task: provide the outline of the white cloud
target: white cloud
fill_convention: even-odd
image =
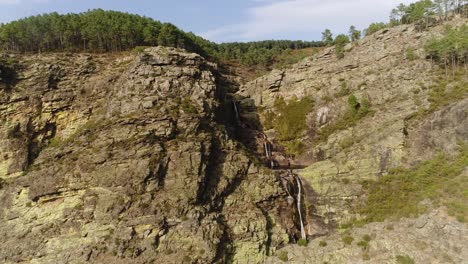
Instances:
[[[282,0],[278,1],[268,0],[253,0],[259,4],[255,7],[246,10],[247,18],[246,23],[229,25],[211,30],[200,34],[206,38],[215,41],[250,40],[255,40],[277,38],[283,38],[280,36],[301,36],[297,38],[305,36],[311,36],[307,39],[318,39],[321,31],[326,28],[330,28],[334,33],[346,33],[350,25],[354,25],[358,28],[365,28],[372,22],[387,21],[391,10],[402,2],[407,4],[415,0],[300,0]]]

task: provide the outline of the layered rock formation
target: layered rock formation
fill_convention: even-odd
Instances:
[[[414,25],[404,25],[383,30],[346,46],[345,58],[341,59],[336,58],[334,46],[295,65],[291,69],[277,70],[242,86],[238,94],[238,98],[247,98],[254,101],[254,107],[246,108],[245,119],[253,117],[250,109],[262,109],[264,113],[270,111],[275,113],[275,99],[280,98],[289,99],[308,97],[314,101],[314,109],[307,117],[307,130],[299,140],[306,145],[304,153],[295,159],[293,163],[308,167],[298,172],[310,188],[310,206],[315,210],[309,215],[322,217],[331,229],[361,216],[354,211],[364,194],[360,183],[365,180],[375,180],[392,168],[412,166],[420,161],[431,159],[439,150],[452,155],[456,152],[457,144],[468,139],[467,96],[467,75],[463,74],[454,78],[444,73],[425,56],[424,46],[428,39],[442,35],[446,25],[459,26],[466,23],[466,19],[459,18],[420,32]],[[357,102],[365,102],[369,104],[368,114],[350,125],[340,122],[349,110],[348,98],[352,95],[356,96]],[[443,103],[435,104],[434,100],[449,96],[457,88],[459,93]],[[275,143],[276,130],[265,131],[271,141]],[[268,116],[264,114],[259,120],[251,121],[266,124]],[[410,51],[416,54],[415,58],[407,55]],[[437,87],[444,82],[443,92]],[[276,141],[276,149],[280,147]]]
[[[220,103],[217,97],[220,88],[213,74],[215,67],[196,54],[187,54],[172,48],[149,48],[143,54],[129,56],[52,54],[8,57],[16,62],[16,84],[10,88],[0,90],[0,234],[1,238],[0,257],[2,263],[225,263],[258,263],[299,233],[293,218],[295,207],[288,204],[280,180],[272,173],[255,164],[241,145],[228,137],[224,124],[215,122],[215,114]]]

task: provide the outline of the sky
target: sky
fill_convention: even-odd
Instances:
[[[185,31],[190,31],[214,42],[251,41],[273,39],[312,40],[320,40],[322,31],[326,28],[331,29],[334,34],[347,33],[350,25],[354,25],[359,29],[363,29],[373,22],[387,22],[391,9],[402,3],[408,4],[415,0],[132,0],[0,0],[0,24],[28,16],[51,12],[66,13],[76,13],[98,8],[121,11],[138,14],[153,18],[162,22],[171,22]]]

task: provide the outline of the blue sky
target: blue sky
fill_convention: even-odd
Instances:
[[[233,0],[152,0],[53,0],[0,0],[0,22],[6,22],[27,16],[56,11],[60,13],[81,12],[90,9],[99,8],[129,12],[147,16],[163,22],[171,22],[186,31],[191,31],[213,41],[220,42],[261,40],[268,39],[288,39],[319,40],[324,28],[329,28],[335,33],[346,33],[351,23],[361,30],[371,22],[386,21],[392,8],[401,3],[409,4],[413,0]]]

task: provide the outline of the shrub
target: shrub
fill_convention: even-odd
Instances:
[[[304,246],[304,247],[308,245],[308,241],[306,239],[302,239],[302,238],[298,240],[297,244],[300,246]]]
[[[343,34],[341,34],[336,37],[334,42],[335,44],[335,51],[338,59],[340,59],[344,58],[344,46],[350,42],[349,37]]]
[[[195,106],[194,106],[189,98],[184,98],[181,103],[181,107],[184,112],[188,114],[198,114],[198,111]]]
[[[281,261],[285,262],[289,260],[288,254],[289,253],[285,251],[281,251],[280,253],[279,251],[278,257]]]
[[[365,36],[367,36],[371,35],[376,32],[380,30],[388,27],[388,25],[382,22],[378,23],[371,23],[367,29],[365,29]]]
[[[134,52],[140,54],[140,53],[144,53],[146,48],[145,46],[138,46],[134,48],[133,51]]]
[[[341,97],[344,96],[349,95],[350,91],[348,87],[347,82],[343,80],[342,82],[341,80],[340,86],[340,90],[337,94],[337,96]]]
[[[364,240],[362,241],[367,241],[367,242],[371,241],[371,236],[367,234],[365,235],[364,235],[362,239]]]
[[[354,240],[354,238],[352,236],[348,235],[344,235],[342,238],[342,242],[346,244],[347,245],[351,245]]]
[[[272,122],[272,126],[275,130],[277,134],[277,138],[281,145],[285,147],[288,154],[293,155],[298,155],[302,153],[303,149],[303,145],[299,139],[303,136],[304,131],[307,129],[306,118],[307,114],[313,110],[313,102],[310,98],[306,97],[299,100],[295,97],[286,103],[282,97],[279,97],[275,102],[276,115]]]
[[[322,240],[322,241],[319,242],[319,246],[322,247],[326,247],[327,246],[327,242]]]
[[[396,255],[396,260],[398,264],[413,264],[415,263],[413,259],[410,256],[404,255],[405,256],[399,255],[397,257]]]
[[[348,109],[345,113],[339,120],[334,123],[324,127],[318,131],[316,136],[315,141],[322,141],[327,139],[330,135],[336,131],[345,129],[349,127],[353,126],[361,119],[370,113],[371,113],[370,106],[371,106],[370,101],[366,98],[361,99],[361,103],[354,94],[348,97]]]
[[[453,157],[451,157],[441,154],[430,160],[421,163],[412,169],[399,168],[389,171],[388,175],[382,177],[377,181],[364,181],[362,184],[367,193],[367,202],[358,210],[361,215],[365,216],[364,223],[379,221],[383,221],[386,219],[398,219],[402,217],[413,217],[425,212],[428,209],[418,204],[425,199],[429,199],[437,206],[443,205],[447,207],[449,214],[456,217],[460,220],[466,218],[468,210],[468,183],[461,174],[468,163],[468,144],[465,143],[460,146],[459,154]]]
[[[420,57],[417,54],[415,49],[411,47],[408,47],[406,50],[406,58],[407,60],[412,61],[417,59]]]
[[[357,241],[357,245],[363,249],[361,250],[365,250],[364,251],[368,249],[369,245],[369,241],[362,240],[358,242]]]

